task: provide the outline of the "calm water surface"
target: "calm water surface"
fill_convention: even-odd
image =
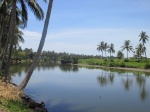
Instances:
[[[134,73],[123,71],[105,70],[93,68],[87,68],[75,66],[53,64],[48,65],[38,66],[35,70],[25,90],[28,95],[32,98],[38,102],[44,101],[49,112],[150,112],[150,79],[149,74],[146,75],[142,73]],[[11,68],[12,72],[13,72],[12,81],[19,85],[25,76],[28,69],[29,68],[23,65],[19,65]]]

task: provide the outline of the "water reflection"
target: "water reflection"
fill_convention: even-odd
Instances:
[[[132,86],[134,78],[131,74],[130,76],[128,71],[124,72],[124,70],[122,73],[120,71],[119,69],[119,72],[115,70],[114,69],[112,73],[112,69],[104,69],[107,71],[103,71],[102,70],[101,75],[98,76],[97,79],[100,85],[100,86],[104,87],[102,86],[108,86],[110,83],[112,86],[115,79],[115,77],[114,73],[116,72],[120,74],[121,73],[121,74],[124,74],[121,81],[125,90],[128,91],[132,88]],[[142,73],[133,73],[135,76],[136,81],[136,85],[140,86],[139,87],[139,95],[142,101],[145,101],[148,97],[148,90],[145,89],[147,89],[146,86],[146,78],[150,76],[148,74],[148,76]]]
[[[109,73],[106,71],[102,71],[101,75],[97,77],[97,79],[100,85],[103,86],[107,86],[107,84],[111,84],[112,85],[114,81],[115,75],[113,74],[115,73],[110,71]],[[108,73],[108,74],[107,75],[107,73]]]
[[[140,95],[142,100],[144,101],[148,96],[148,91],[146,89],[146,75],[140,74],[136,74],[136,81],[139,86],[140,90]]]
[[[131,88],[133,80],[129,78],[131,77],[128,76],[128,72],[127,71],[126,78],[127,79],[122,79],[122,84],[123,82],[124,87],[128,92],[130,88]]]
[[[135,111],[137,112],[141,112],[143,108],[148,112],[147,110],[150,110],[149,104],[150,102],[149,94],[150,88],[149,89],[150,81],[149,73],[145,74],[142,72],[134,72],[122,70],[108,69],[104,68],[100,69],[99,68],[81,67],[70,65],[63,65],[56,63],[50,63],[48,64],[39,64],[35,70],[35,74],[33,76],[30,80],[30,83],[27,89],[30,92],[28,94],[34,95],[35,100],[42,101],[44,100],[49,111],[62,112],[100,112],[98,111],[107,112],[117,112],[119,107],[122,112],[131,112]],[[15,74],[21,75],[26,73],[29,65],[17,65],[12,68],[13,76],[13,78]],[[134,107],[130,110],[131,105]],[[32,91],[36,90],[36,92]],[[68,74],[70,75],[63,75]],[[42,72],[42,77],[41,75]]]
[[[60,64],[59,67],[62,71],[67,72],[72,72],[70,71],[74,72],[77,72],[78,70],[78,66],[76,65],[64,64]]]

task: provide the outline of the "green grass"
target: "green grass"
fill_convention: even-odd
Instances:
[[[7,111],[12,112],[33,112],[30,110],[29,109],[26,105],[26,104],[21,101],[17,100],[16,101],[12,100],[2,99],[0,102],[0,107]]]
[[[78,63],[81,64],[96,65],[102,66],[113,67],[123,67],[134,68],[149,69],[150,69],[150,60],[142,59],[144,60],[134,59],[128,59],[130,60],[124,59],[79,59]]]

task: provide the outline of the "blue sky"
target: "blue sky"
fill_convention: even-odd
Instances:
[[[150,6],[149,8],[150,1],[148,0],[91,0],[54,0],[50,23],[46,40],[43,50],[49,51],[64,52],[80,54],[95,55],[100,55],[101,53],[96,50],[98,44],[102,41],[106,42],[109,44],[113,43],[115,47],[116,53],[113,55],[115,56],[117,52],[123,44],[125,40],[130,40],[134,48],[138,45],[139,41],[138,35],[143,31],[147,32],[148,35],[150,35]],[[35,51],[37,50],[40,40],[43,27],[44,21],[38,21],[30,10],[28,10],[29,16],[28,27],[23,31],[24,35],[25,43],[21,44],[22,48],[28,47],[26,48],[31,48]],[[43,9],[46,14],[47,6],[42,0],[38,0],[38,2]],[[150,47],[149,42],[146,44],[147,48],[147,54],[150,58],[150,53],[149,51]],[[130,53],[130,57],[134,54]],[[126,57],[126,51],[124,51],[125,55]]]

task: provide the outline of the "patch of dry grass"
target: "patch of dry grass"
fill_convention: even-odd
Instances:
[[[6,111],[4,105],[6,105],[5,102],[6,104],[6,100],[13,101],[21,101],[21,99],[19,95],[19,94],[23,92],[21,91],[15,86],[9,83],[7,83],[3,81],[0,79],[0,112],[9,112],[8,110]]]
[[[21,91],[15,86],[11,84],[4,82],[1,80],[0,81],[0,100],[2,98],[10,100],[17,100],[15,99],[20,100],[21,100],[19,96],[19,94],[23,91]]]

